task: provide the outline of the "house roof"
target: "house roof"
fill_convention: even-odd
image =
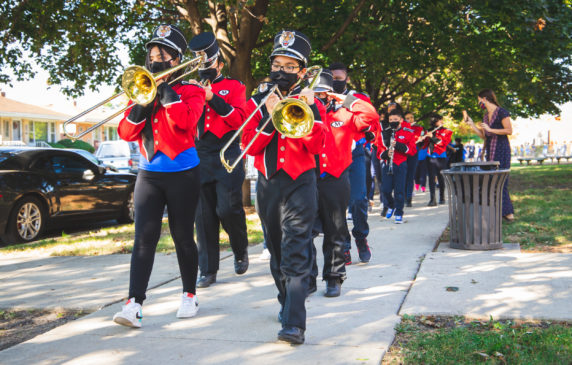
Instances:
[[[49,109],[30,104],[28,104],[9,99],[4,96],[0,95],[0,117],[8,117],[21,118],[38,119],[61,120],[65,120],[69,118],[69,116]]]

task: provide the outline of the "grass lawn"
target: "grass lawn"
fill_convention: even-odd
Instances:
[[[460,317],[448,317],[424,316],[416,317],[404,315],[402,321],[396,328],[396,338],[381,364],[470,364],[486,362],[492,364],[572,364],[572,325],[565,323],[553,323],[545,321],[533,322],[512,321],[508,320],[500,321],[474,321]]]
[[[562,252],[572,252],[572,164],[563,164],[559,165],[521,166],[511,166],[509,189],[515,210],[516,221],[511,224],[503,224],[503,238],[506,243],[520,243],[522,250],[527,251]]]
[[[123,225],[103,228],[97,230],[59,237],[41,240],[31,243],[0,247],[0,255],[37,254],[57,256],[101,255],[125,253],[130,253],[133,246],[134,224]],[[252,207],[246,207],[247,230],[250,245],[263,242],[263,234],[258,216]],[[156,252],[166,253],[175,252],[174,244],[170,235],[167,219],[163,218],[162,231]],[[221,229],[221,250],[230,249],[228,235]]]

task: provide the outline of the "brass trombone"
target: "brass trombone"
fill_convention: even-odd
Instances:
[[[145,105],[149,104],[155,99],[157,91],[156,81],[166,77],[179,70],[189,67],[192,69],[174,79],[169,81],[169,85],[174,83],[196,71],[207,55],[203,54],[202,55],[182,63],[167,70],[153,74],[144,67],[135,65],[127,67],[122,76],[122,87],[123,91],[112,96],[71,118],[64,122],[63,126],[64,132],[69,138],[75,140],[87,134],[116,117],[135,104]],[[79,134],[74,135],[67,132],[66,126],[103,105],[115,99],[125,93],[134,104],[128,105]]]
[[[238,130],[234,134],[220,151],[220,159],[227,172],[231,173],[238,164],[267,125],[271,121],[278,132],[290,138],[302,138],[311,132],[314,122],[313,112],[305,101],[293,98],[291,94],[284,98],[279,91],[277,93],[278,85],[273,85],[269,92],[260,102],[256,108],[246,119]],[[264,104],[275,91],[281,100],[276,104],[272,113],[242,152],[233,163],[226,160],[225,153],[231,144],[238,138],[245,127]],[[308,69],[304,78],[298,80],[294,88],[302,82],[310,78],[313,78],[308,87],[313,89],[318,80],[323,68],[319,66],[313,66]]]

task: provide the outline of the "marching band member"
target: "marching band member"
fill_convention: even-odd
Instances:
[[[445,185],[443,176],[441,174],[441,170],[446,169],[447,162],[446,151],[447,145],[450,143],[452,135],[452,131],[443,127],[443,117],[435,113],[431,118],[431,129],[424,137],[423,148],[428,148],[427,164],[428,170],[430,194],[430,200],[427,206],[437,206],[437,203],[435,199],[435,177],[437,177],[439,184],[439,191],[440,195],[439,204],[445,204]]]
[[[371,257],[371,251],[367,241],[367,237],[369,233],[368,216],[368,211],[369,201],[367,196],[366,177],[365,151],[364,147],[368,138],[372,141],[375,137],[376,130],[370,130],[368,134],[362,133],[355,138],[355,147],[352,152],[352,162],[349,173],[351,192],[350,196],[349,211],[352,217],[353,225],[352,234],[355,240],[360,261],[366,263],[370,261]],[[347,86],[349,79],[347,68],[343,63],[336,62],[329,66],[333,76],[333,91],[338,94],[347,95],[352,95],[369,103],[372,103],[367,95],[348,89]],[[347,266],[352,263],[350,251],[351,245],[351,236],[348,234],[346,238],[346,245],[344,251],[345,262]]]
[[[406,207],[412,207],[412,201],[414,182],[415,177],[418,164],[418,148],[416,148],[415,154],[408,156],[407,161],[406,191]],[[423,127],[415,122],[415,118],[412,112],[405,112],[405,119],[409,124],[409,128],[412,129],[415,137],[415,144],[420,143],[423,139],[422,135],[424,131]]]
[[[307,88],[297,91],[296,82],[304,77],[311,48],[309,39],[303,34],[297,31],[282,31],[275,36],[273,50],[270,57],[271,65],[270,78],[282,94],[295,93],[305,100],[312,110],[315,120],[311,133],[301,138],[290,138],[276,131],[272,122],[268,123],[247,153],[255,157],[255,166],[259,172],[257,187],[257,198],[260,218],[266,230],[267,245],[271,254],[270,268],[278,290],[278,299],[282,307],[278,315],[283,327],[278,334],[278,339],[295,344],[303,344],[306,325],[305,299],[308,293],[312,260],[312,229],[317,212],[316,167],[314,155],[322,152],[325,138],[324,126],[322,122],[325,118],[325,109],[319,100],[315,99],[313,90]],[[272,94],[245,127],[242,139],[244,145],[248,144],[270,116],[279,99],[276,94]],[[247,103],[246,111],[249,116],[256,108],[269,91],[268,85],[263,84],[258,91]]]
[[[228,234],[231,247],[234,254],[234,267],[236,274],[245,274],[249,265],[247,248],[248,244],[246,221],[242,200],[242,186],[245,176],[244,165],[240,164],[229,174],[222,165],[219,155],[220,151],[234,133],[242,124],[245,118],[245,87],[240,81],[224,77],[221,72],[224,64],[220,56],[219,46],[213,33],[205,32],[194,37],[189,44],[189,49],[197,55],[204,51],[208,60],[199,68],[199,78],[205,85],[201,85],[195,81],[190,81],[205,88],[206,96],[206,103],[198,125],[197,150],[201,163],[201,180],[200,197],[196,217],[196,223],[199,259],[200,276],[196,287],[203,288],[215,283],[220,260],[219,228],[220,224]],[[226,151],[227,158],[234,158],[242,153],[237,139]]]
[[[384,198],[388,205],[388,210],[385,219],[389,219],[394,215],[395,224],[403,224],[403,210],[405,198],[405,181],[407,173],[407,157],[414,155],[416,151],[414,131],[409,128],[409,124],[403,121],[402,114],[397,108],[389,112],[388,123],[388,127],[383,129],[377,140],[378,151],[380,160],[383,160],[382,171],[382,191]]]
[[[325,297],[335,297],[341,294],[341,285],[346,276],[344,253],[345,240],[349,233],[345,216],[350,197],[349,167],[352,161],[352,154],[351,149],[354,139],[373,128],[374,124],[378,122],[379,116],[371,104],[350,94],[338,94],[332,93],[333,78],[330,70],[323,70],[316,88],[316,96],[327,106],[327,123],[331,133],[327,134],[324,150],[318,156],[318,166],[316,170],[318,177],[318,215],[324,235],[322,250],[324,255],[323,279],[327,282]],[[317,276],[317,266],[313,275]]]
[[[188,223],[194,221],[200,186],[199,161],[194,142],[197,124],[205,101],[205,91],[201,88],[181,81],[170,86],[163,78],[157,81],[157,98],[146,106],[136,105],[126,112],[118,127],[119,136],[126,141],[138,141],[141,152],[140,164],[134,192],[135,212],[135,235],[131,261],[129,292],[129,299],[123,307],[113,318],[116,323],[135,328],[141,327],[142,314],[141,307],[144,300],[153,264],[156,247],[160,236],[162,220],[165,204],[167,205],[170,231],[175,245],[183,287],[183,294],[177,317],[186,318],[195,316],[198,311],[198,302],[195,295],[198,266],[197,250],[193,235],[193,225]],[[162,71],[179,64],[188,44],[180,29],[169,25],[160,25],[153,33],[153,38],[146,44],[147,50],[146,68],[154,73]],[[175,78],[177,73],[169,77]]]

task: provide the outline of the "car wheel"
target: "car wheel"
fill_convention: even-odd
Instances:
[[[130,223],[134,222],[134,214],[135,216],[134,207],[134,193],[132,190],[129,194],[129,196],[122,209],[122,212],[120,217],[118,220],[119,223]]]
[[[45,227],[46,220],[46,216],[43,204],[36,197],[24,197],[16,203],[8,222],[7,232],[10,243],[29,242],[35,240],[42,234]]]

